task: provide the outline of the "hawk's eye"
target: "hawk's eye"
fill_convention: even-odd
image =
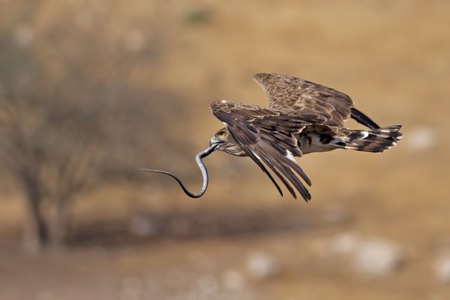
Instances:
[[[221,132],[218,134],[220,138],[225,139],[227,137],[227,133],[225,132]]]

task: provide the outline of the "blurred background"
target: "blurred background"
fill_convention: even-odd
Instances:
[[[449,1],[372,0],[356,1],[284,1],[67,0],[0,0],[0,299],[172,299],[434,299],[447,299],[450,294],[450,205],[448,181],[450,174],[450,99],[450,46]],[[187,198],[171,178],[138,172],[143,167],[170,170],[183,178],[192,190],[199,190],[201,179],[194,157],[222,125],[211,113],[208,104],[219,99],[266,105],[265,95],[250,77],[256,72],[275,72],[294,75],[335,88],[352,96],[358,107],[381,125],[404,124],[404,140],[395,148],[382,154],[343,151],[307,156],[298,160],[313,182],[311,203],[280,196],[265,175],[249,160],[216,152],[205,160],[211,176],[208,193],[198,201]]]

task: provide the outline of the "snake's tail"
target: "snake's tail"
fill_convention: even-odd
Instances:
[[[206,191],[206,187],[204,191],[203,190],[196,194],[195,194],[191,192],[187,189],[179,178],[175,175],[169,172],[161,170],[151,169],[141,169],[141,171],[151,172],[156,173],[164,174],[169,176],[176,180],[187,196],[194,198],[198,198],[202,196]]]
[[[199,193],[193,193],[189,191],[178,177],[171,173],[166,171],[161,170],[149,169],[140,169],[143,171],[163,174],[167,175],[171,177],[176,180],[187,196],[194,198],[198,198],[204,195],[207,189],[208,185],[208,173],[206,167],[203,162],[202,158],[206,157],[217,149],[217,145],[211,145],[207,149],[197,154],[195,158],[198,165],[202,174],[203,181],[202,183],[202,187]]]

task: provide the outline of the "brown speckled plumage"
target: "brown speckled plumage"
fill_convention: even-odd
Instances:
[[[296,197],[295,188],[306,201],[312,198],[300,178],[307,184],[311,184],[310,180],[293,158],[312,152],[328,151],[340,148],[371,152],[381,152],[395,145],[401,137],[400,126],[394,126],[382,128],[365,115],[353,107],[353,101],[348,95],[327,87],[295,77],[273,73],[259,73],[254,76],[254,80],[264,89],[269,100],[269,107],[264,107],[253,105],[235,103],[224,100],[217,101],[211,104],[212,113],[227,126],[218,131],[210,143],[220,143],[218,149],[233,155],[242,156],[249,156],[270,178],[282,195],[282,191],[266,166],[280,179],[295,199]],[[353,130],[344,128],[344,122],[351,117],[371,130]]]

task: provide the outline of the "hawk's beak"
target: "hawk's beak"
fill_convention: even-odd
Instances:
[[[224,142],[220,140],[217,137],[213,136],[210,141],[209,144],[210,147],[215,146],[214,149],[218,149],[216,148],[222,143]]]

